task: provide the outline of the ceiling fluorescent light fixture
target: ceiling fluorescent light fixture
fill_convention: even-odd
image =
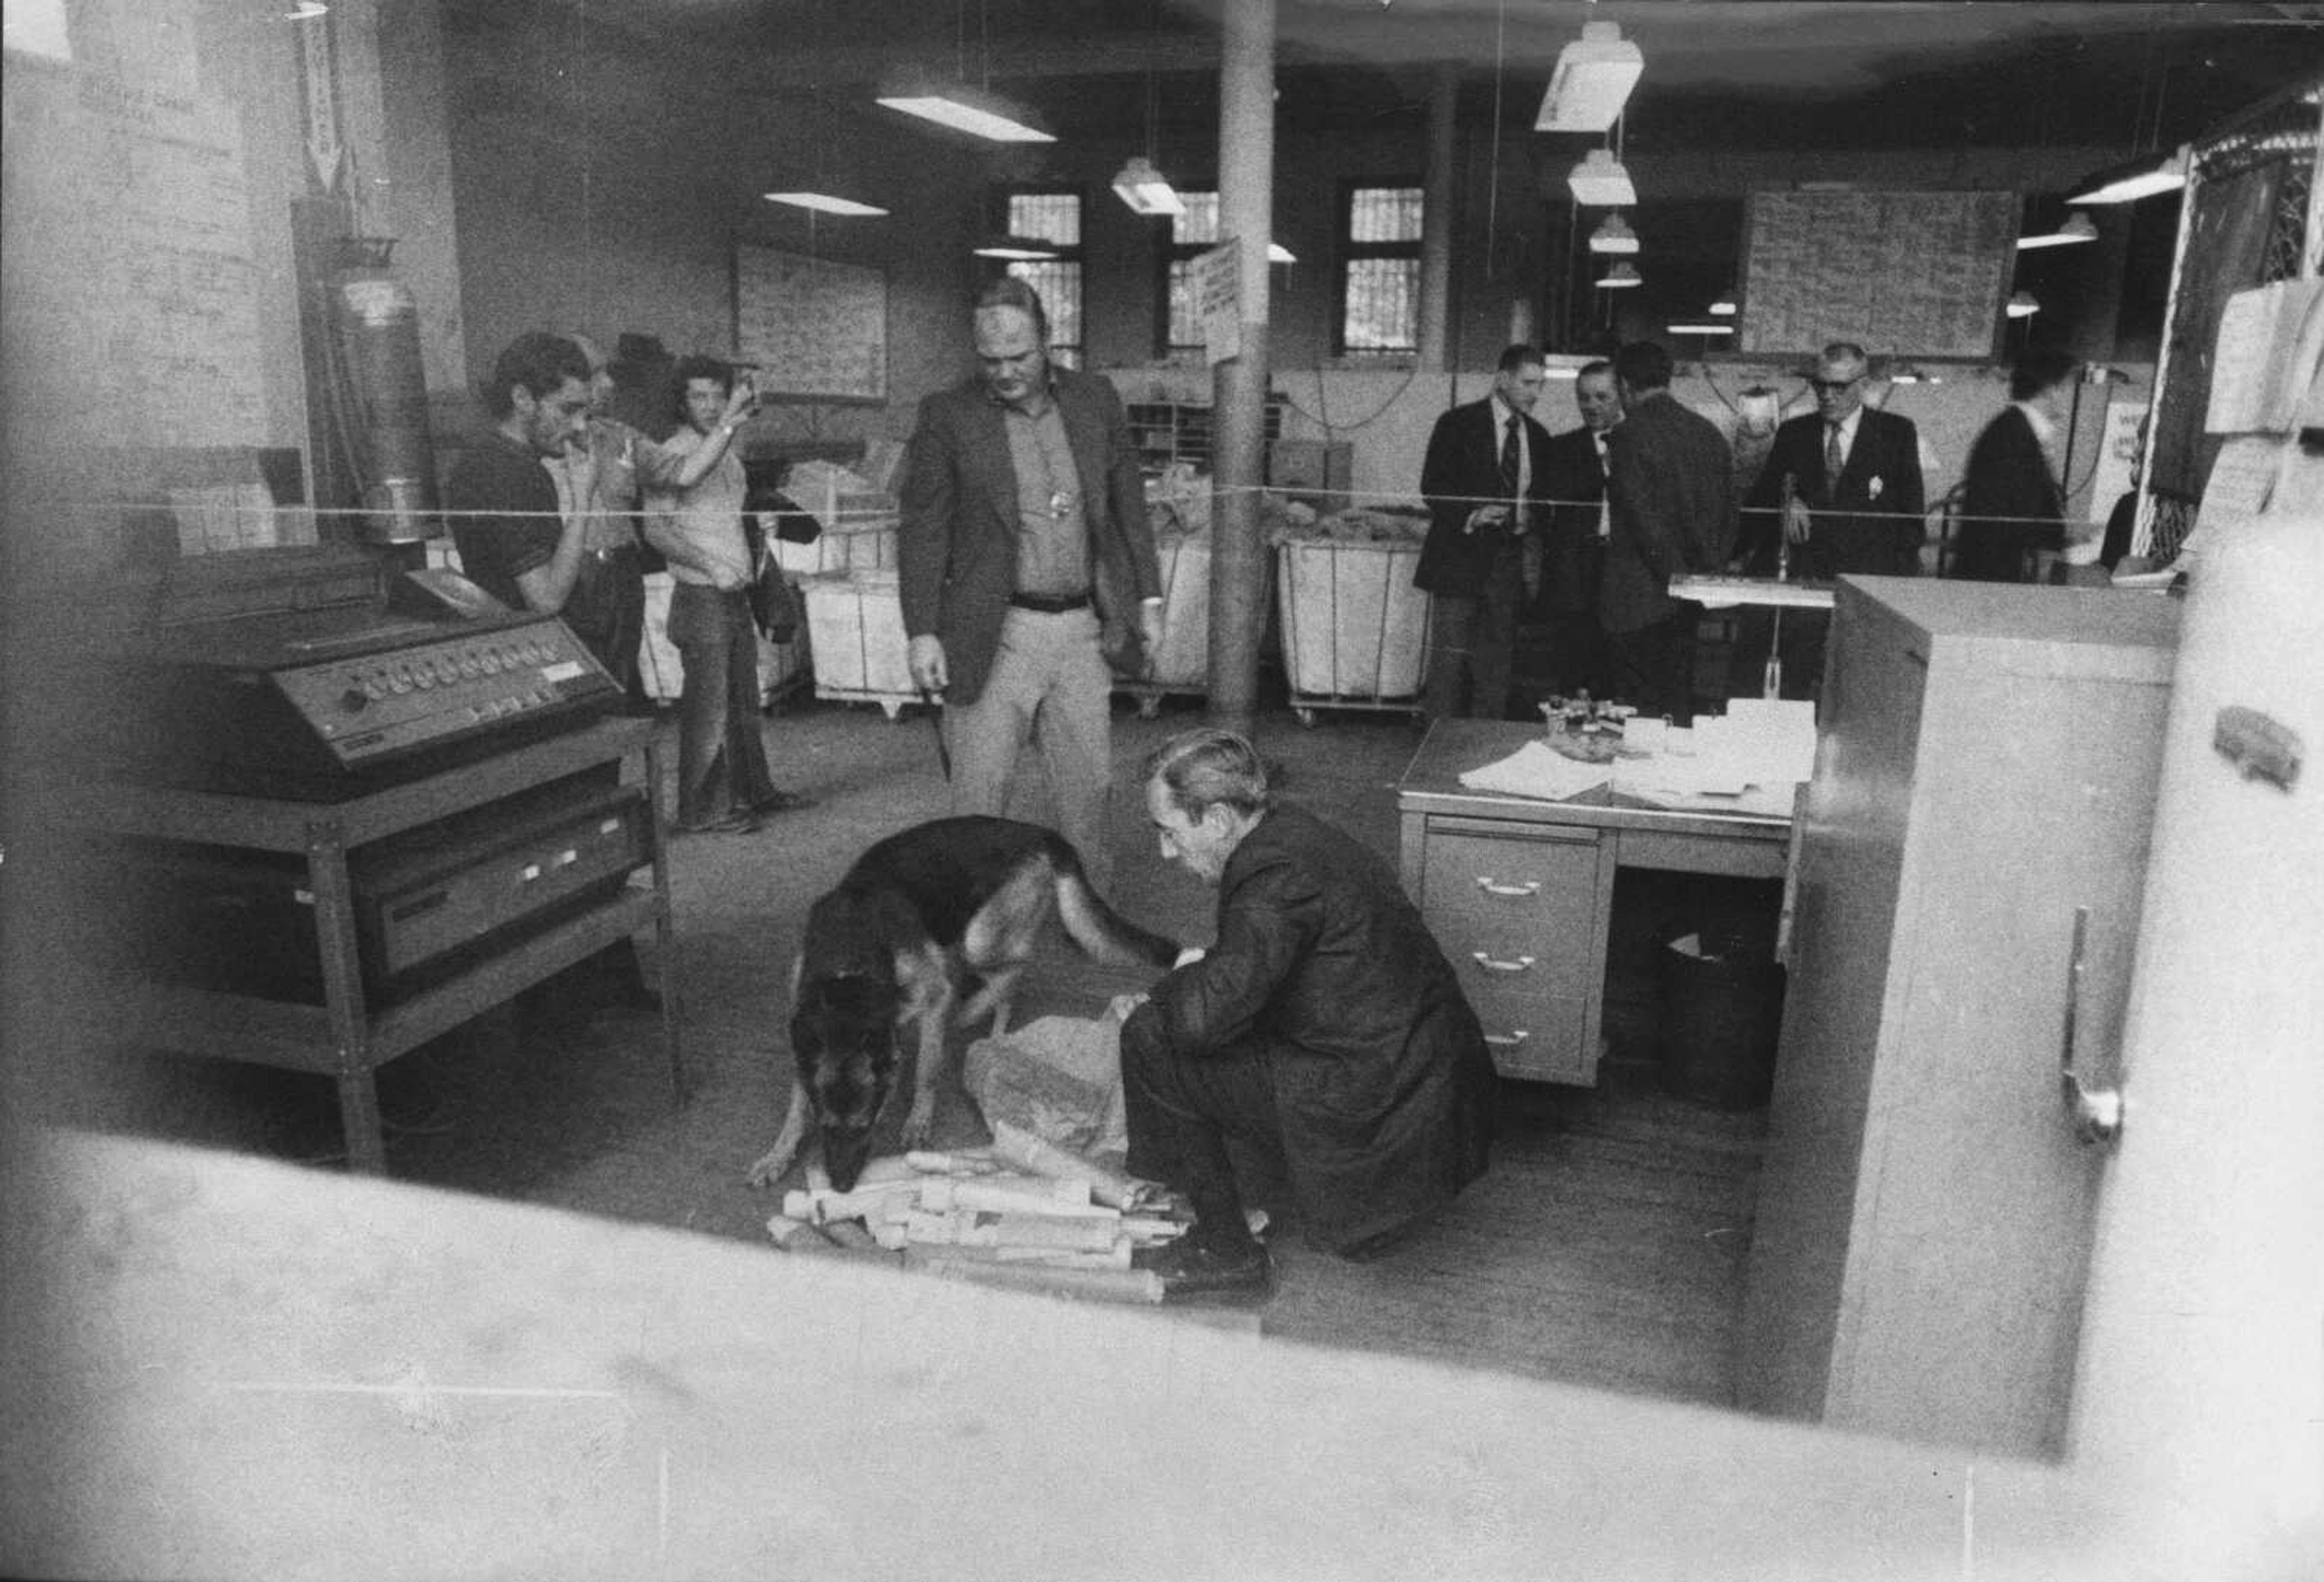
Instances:
[[[316,20],[328,14],[328,5],[321,0],[297,0],[282,14],[285,20],[300,21]]]
[[[761,195],[766,201],[844,216],[881,216],[890,212],[885,208],[832,195],[813,191],[770,191]]]
[[[1692,323],[1672,323],[1667,327],[1671,334],[1706,336],[1725,336],[1736,333],[1736,327],[1729,323],[1706,321]]]
[[[1608,149],[1589,150],[1583,160],[1571,170],[1567,179],[1575,203],[1584,207],[1634,207],[1637,196],[1628,171]]]
[[[2070,206],[2126,203],[2183,188],[2186,179],[2187,161],[2183,149],[2167,155],[2148,155],[2100,171],[2068,199]]]
[[[1625,260],[1613,264],[1606,274],[1596,282],[1600,289],[1622,289],[1637,287],[1643,284],[1642,277],[1634,265]]]
[[[1038,125],[1029,112],[1006,100],[960,82],[939,85],[918,84],[899,87],[877,97],[880,105],[978,137],[999,143],[1053,143],[1056,138]]]
[[[1618,24],[1609,21],[1585,22],[1581,38],[1563,46],[1537,114],[1535,131],[1603,133],[1615,123],[1643,70],[1643,57],[1637,44],[1622,38]]]
[[[1713,317],[1733,317],[1737,315],[1738,308],[1734,293],[1730,290],[1722,293],[1707,306],[1706,312]]]
[[[1143,216],[1176,216],[1185,214],[1185,205],[1171,185],[1145,156],[1131,156],[1112,180],[1113,190],[1134,213]]]
[[[2011,297],[2006,306],[2005,311],[2007,317],[2014,318],[2028,317],[2041,310],[2037,299],[2029,292],[2020,290]]]
[[[1639,238],[1618,213],[1608,216],[1591,234],[1589,243],[1590,249],[1593,253],[1609,254],[1637,254],[1640,249]]]
[[[1054,260],[1058,254],[1054,245],[1041,239],[1010,235],[991,237],[973,249],[974,255],[1016,262],[1030,262]]]
[[[2098,229],[2086,213],[2075,209],[2055,233],[2021,236],[2016,244],[2020,251],[2033,250],[2094,242],[2098,239]]]
[[[1296,262],[1296,255],[1280,244],[1270,241],[1268,249],[1268,262],[1281,264],[1289,264]]]

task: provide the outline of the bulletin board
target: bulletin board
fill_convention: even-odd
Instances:
[[[885,402],[888,387],[886,276],[878,268],[839,262],[738,241],[733,251],[735,340],[739,360],[759,369],[759,389],[770,398],[832,401]]]
[[[1986,361],[2000,354],[2006,300],[2014,267],[2021,199],[2008,191],[1769,190],[1753,193],[1749,201],[1736,350],[1745,354],[1811,356],[1832,340],[1856,341],[1877,356]]]

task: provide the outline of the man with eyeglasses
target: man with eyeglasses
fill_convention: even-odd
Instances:
[[[1924,495],[1918,433],[1911,420],[1865,404],[1871,368],[1864,348],[1848,341],[1825,345],[1810,382],[1819,409],[1780,425],[1766,460],[1745,500],[1738,551],[1748,575],[1827,583],[1842,574],[1916,575],[1924,533]],[[1781,617],[1782,697],[1811,699],[1820,691],[1828,614],[1787,609]],[[1748,678],[1763,674],[1772,621],[1755,612],[1737,652],[1740,674]]]

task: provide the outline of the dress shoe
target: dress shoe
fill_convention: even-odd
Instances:
[[[801,794],[776,788],[752,803],[750,811],[754,814],[774,814],[801,810],[814,805],[814,798]]]
[[[1263,1298],[1272,1292],[1273,1262],[1266,1247],[1255,1241],[1231,1245],[1222,1249],[1189,1235],[1140,1255],[1136,1263],[1161,1276],[1165,1302]]]

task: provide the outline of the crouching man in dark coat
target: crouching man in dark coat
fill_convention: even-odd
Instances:
[[[1206,728],[1174,737],[1147,760],[1145,802],[1165,856],[1220,889],[1216,943],[1163,979],[1127,1019],[1120,1037],[1131,1173],[1184,1192],[1195,1212],[1194,1227],[1152,1261],[1173,1296],[1264,1292],[1272,1282],[1269,1256],[1249,1229],[1228,1149],[1230,1140],[1281,1161],[1308,1241],[1357,1257],[1446,1203],[1486,1168],[1495,1075],[1479,1024],[1443,953],[1387,865],[1346,835],[1298,807],[1273,802],[1265,768],[1247,739]]]

